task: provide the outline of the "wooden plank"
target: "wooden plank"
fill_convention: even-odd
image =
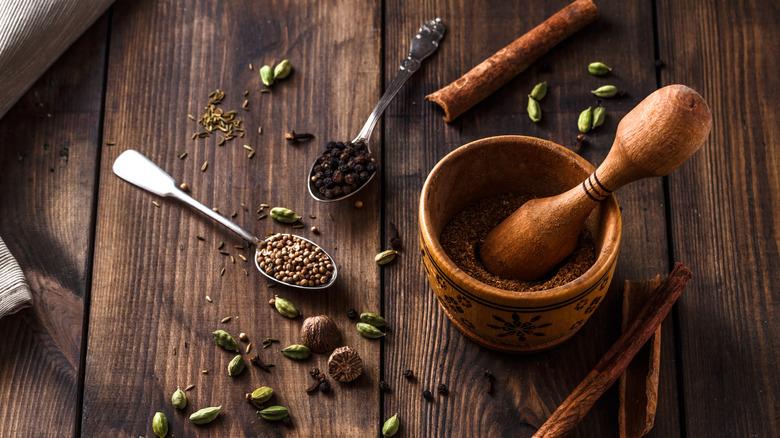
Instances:
[[[776,436],[780,428],[776,393],[780,392],[777,369],[779,348],[776,299],[780,284],[780,252],[780,155],[777,147],[780,128],[777,113],[780,40],[776,30],[777,4],[768,1],[714,2],[705,4],[693,1],[675,2],[659,1],[658,16],[660,54],[666,65],[661,76],[663,83],[685,83],[700,92],[711,106],[714,122],[710,139],[691,161],[669,177],[670,205],[675,257],[689,264],[696,275],[678,306],[681,369],[686,431],[689,436]]]
[[[379,271],[372,259],[379,239],[379,184],[374,183],[357,197],[366,205],[358,211],[351,203],[319,204],[307,195],[305,175],[328,139],[351,139],[359,130],[380,94],[380,5],[354,1],[322,2],[215,2],[204,0],[182,2],[120,1],[115,7],[106,102],[105,138],[118,142],[116,147],[104,148],[97,222],[97,241],[82,430],[86,436],[151,435],[151,420],[156,410],[166,413],[172,435],[179,436],[352,436],[379,429],[379,402],[376,386],[380,368],[380,343],[360,337],[346,316],[347,309],[376,309],[380,304]],[[118,179],[111,172],[111,163],[122,150],[137,148],[190,188],[194,197],[228,215],[237,212],[236,222],[259,235],[291,229],[255,214],[261,203],[290,208],[303,215],[306,228],[294,230],[321,243],[337,260],[340,272],[337,284],[326,292],[310,292],[268,287],[265,278],[237,256],[242,254],[252,261],[252,251],[234,249],[241,239],[178,203],[157,198]],[[327,355],[318,355],[300,364],[284,357],[279,349],[297,342],[301,319],[287,320],[266,303],[275,293],[294,302],[305,315],[330,314],[342,331],[344,343],[355,347],[364,359],[365,375],[349,386],[333,382],[332,394],[307,394],[310,367],[326,368]],[[224,110],[237,109],[246,129],[245,136],[218,147],[219,137],[191,140],[199,126],[186,115],[200,116],[214,89],[225,91]],[[227,377],[226,367],[233,355],[215,346],[210,333],[220,327],[236,336],[245,331],[263,360],[276,365],[269,374],[251,366],[238,378]],[[285,405],[291,412],[292,428],[259,419],[243,395],[264,384],[275,388],[275,404]],[[261,95],[260,66],[289,58],[294,68],[290,77],[274,85],[269,93]],[[200,407],[223,405],[219,420],[198,428],[187,417]],[[174,412],[169,399],[176,387],[194,384],[186,410]],[[317,139],[294,146],[284,141],[285,131],[312,132]],[[260,341],[269,336],[282,341],[263,351]],[[221,240],[236,264],[215,249]],[[307,228],[316,224],[323,234],[315,237]],[[240,109],[248,89],[249,112]],[[258,151],[251,160],[243,143]]]
[[[0,234],[22,267],[34,296],[34,306],[0,320],[0,330],[7,339],[0,344],[0,395],[4,407],[0,412],[0,436],[25,436],[33,431],[40,436],[61,436],[75,433],[76,425],[83,315],[91,241],[92,207],[95,191],[95,177],[98,148],[107,20],[103,17],[87,31],[32,87],[0,122]]]
[[[441,119],[442,111],[423,97],[456,79],[462,74],[569,3],[565,1],[522,3],[488,2],[476,8],[468,3],[453,1],[419,7],[405,1],[387,4],[386,77],[394,75],[401,55],[406,53],[413,31],[425,20],[440,15],[448,30],[439,52],[413,77],[388,110],[385,135],[384,176],[386,199],[385,223],[397,223],[406,249],[396,265],[385,270],[385,313],[396,329],[385,345],[385,377],[394,389],[383,399],[383,418],[399,413],[406,436],[530,436],[590,370],[619,335],[620,292],[624,279],[647,279],[667,270],[667,252],[661,179],[642,181],[623,188],[617,195],[623,211],[622,251],[610,292],[588,323],[567,343],[551,351],[529,356],[514,356],[492,352],[470,342],[451,325],[439,307],[419,264],[417,213],[420,191],[428,172],[442,156],[464,143],[492,135],[518,134],[542,137],[572,147],[577,133],[576,122],[579,111],[597,103],[588,91],[608,82],[628,91],[625,97],[603,102],[609,111],[605,125],[588,135],[589,143],[582,156],[597,165],[608,153],[619,119],[655,88],[652,13],[649,4],[600,1],[601,18],[550,52],[508,84],[448,126]],[[659,407],[654,436],[679,436],[672,325],[666,324]],[[616,386],[601,398],[572,436],[617,436],[618,399]],[[542,101],[543,121],[534,125],[525,114],[526,97],[535,84],[546,79],[550,85],[548,96]],[[598,59],[615,67],[612,74],[602,79],[588,75],[586,65]],[[437,383],[447,383],[452,395],[425,402],[420,394],[425,388],[435,392]],[[495,377],[493,394],[483,393],[483,369],[490,369]],[[400,372],[409,367],[419,376],[415,382],[405,381]]]

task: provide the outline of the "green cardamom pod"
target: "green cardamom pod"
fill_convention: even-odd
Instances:
[[[593,117],[592,128],[595,128],[603,124],[603,123],[605,119],[605,114],[606,112],[604,107],[598,107],[593,110]]]
[[[538,122],[542,119],[541,109],[539,104],[537,100],[530,95],[529,94],[528,100],[527,109],[529,117],[533,122]]]
[[[301,216],[298,215],[293,211],[289,209],[281,207],[274,207],[270,212],[271,218],[277,221],[282,223],[291,224],[301,219]]]
[[[209,407],[201,409],[191,414],[189,418],[191,422],[197,425],[203,425],[209,423],[215,419],[216,419],[222,407],[221,405],[216,407]]]
[[[297,317],[300,313],[296,307],[289,301],[285,299],[275,296],[274,305],[278,312],[282,315],[288,318],[292,319]]]
[[[177,390],[173,394],[171,400],[173,407],[177,409],[184,409],[187,404],[187,398],[185,392],[181,390],[181,388],[177,386]]]
[[[273,75],[274,80],[287,78],[286,77],[290,74],[292,70],[292,66],[289,60],[285,59],[275,66],[274,70]]]
[[[221,329],[213,332],[214,339],[217,344],[223,348],[229,351],[239,351],[237,344],[233,337],[228,333]]]
[[[269,87],[273,85],[274,81],[273,72],[270,66],[264,65],[260,70],[260,76],[262,81],[265,85]]]
[[[365,323],[361,322],[362,323],[357,323],[357,331],[365,337],[370,338],[377,338],[385,336],[385,333],[381,331],[376,327],[370,324]]]
[[[598,97],[605,98],[610,98],[616,95],[618,91],[616,87],[612,85],[604,85],[590,92]]]
[[[164,414],[160,412],[156,412],[153,418],[153,431],[158,438],[163,438],[167,435],[168,431],[168,423],[167,418]]]
[[[239,354],[234,357],[230,362],[228,366],[228,375],[232,377],[239,375],[244,370],[245,366],[245,362],[242,356]]]
[[[257,389],[252,392],[251,396],[251,400],[259,404],[267,402],[271,398],[273,394],[273,389],[269,387],[264,386]]]
[[[395,435],[399,429],[400,425],[400,421],[397,412],[395,415],[386,420],[382,428],[382,434],[387,437],[391,437]]]
[[[271,421],[277,421],[282,419],[288,416],[288,411],[285,407],[281,406],[271,406],[258,412],[258,413],[263,419]]]
[[[368,312],[360,314],[360,320],[365,323],[369,324],[376,327],[384,327],[388,326],[387,322],[382,316],[375,313]]]
[[[533,89],[530,96],[537,101],[541,100],[546,96],[547,90],[547,83],[545,80],[544,82],[538,83]]]
[[[304,345],[299,344],[295,344],[289,346],[282,350],[282,353],[288,357],[295,360],[303,360],[307,359],[310,355],[310,349]]]
[[[600,62],[593,62],[588,65],[588,71],[593,75],[597,76],[601,76],[609,73],[612,69],[605,64]]]
[[[591,129],[593,117],[593,112],[591,106],[589,108],[581,112],[579,116],[577,124],[578,124],[578,129],[583,133],[587,133]]]
[[[397,251],[391,249],[381,252],[375,256],[375,262],[380,265],[384,265],[389,263],[394,260],[394,259],[398,253]]]

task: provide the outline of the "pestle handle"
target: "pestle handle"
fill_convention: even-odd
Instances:
[[[504,278],[512,278],[529,281],[538,279],[566,258],[575,249],[577,240],[587,218],[599,202],[627,183],[646,177],[666,175],[681,164],[702,146],[709,134],[712,124],[710,109],[702,97],[695,90],[683,85],[671,85],[655,91],[641,102],[622,119],[618,126],[614,143],[606,159],[586,180],[564,193],[551,197],[531,200],[523,205],[489,233],[480,249],[480,258],[489,272]]]
[[[643,100],[622,119],[618,126],[614,143],[607,157],[599,167],[582,185],[589,198],[599,201],[626,184],[646,177],[667,175],[679,166],[699,149],[709,135],[712,125],[712,116],[707,104],[699,93],[687,86],[678,84],[667,86],[656,91]]]

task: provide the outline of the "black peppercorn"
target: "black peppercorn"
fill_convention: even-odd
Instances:
[[[441,383],[437,386],[437,392],[442,395],[448,395],[449,392],[447,387],[445,384]]]
[[[333,172],[332,179],[333,183],[338,184],[342,183],[344,179],[343,173],[342,172],[337,170],[338,171]]]
[[[344,182],[349,185],[351,185],[355,183],[355,180],[356,178],[354,173],[347,173],[344,177]]]
[[[328,381],[321,381],[318,387],[320,391],[320,392],[327,393],[330,391],[331,387]]]
[[[334,197],[338,197],[342,195],[342,187],[338,185],[335,185],[332,189],[333,195]]]
[[[289,427],[290,425],[291,427],[292,421],[291,419],[288,415],[281,420],[282,424]]]
[[[369,172],[365,171],[361,172],[360,171],[359,177],[361,181],[365,182],[369,180],[370,176]]]
[[[422,393],[423,398],[427,400],[431,400],[433,397],[432,393],[428,390],[424,390]]]
[[[345,145],[343,142],[339,141],[340,142],[336,142],[336,145],[338,149],[342,149],[346,146]]]
[[[347,312],[347,316],[348,318],[353,320],[358,318],[359,315],[355,309],[349,309]]]
[[[342,185],[342,193],[343,195],[347,195],[353,191],[353,189],[352,187],[348,185],[344,185],[343,187]]]
[[[385,392],[385,393],[390,391],[390,387],[388,383],[385,381],[380,381],[379,383],[379,387],[380,391]]]
[[[324,187],[330,187],[333,183],[333,181],[331,177],[325,177],[322,179]]]
[[[330,150],[336,147],[336,142],[331,141],[326,144],[326,149],[329,150]]]
[[[413,371],[410,369],[408,369],[403,372],[403,376],[408,379],[413,377]]]

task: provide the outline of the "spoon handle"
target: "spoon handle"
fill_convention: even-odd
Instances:
[[[445,32],[445,27],[440,18],[428,21],[420,28],[418,34],[413,38],[409,55],[402,61],[397,75],[387,87],[385,92],[372,112],[358,135],[352,142],[362,141],[367,143],[379,119],[386,108],[400,90],[402,86],[411,75],[419,69],[421,62],[436,50]]]
[[[144,155],[134,150],[126,150],[115,160],[112,169],[117,176],[143,189],[162,197],[174,197],[223,225],[246,240],[254,244],[258,243],[259,239],[251,233],[221,215],[210,209],[176,187],[174,179],[167,173]]]

